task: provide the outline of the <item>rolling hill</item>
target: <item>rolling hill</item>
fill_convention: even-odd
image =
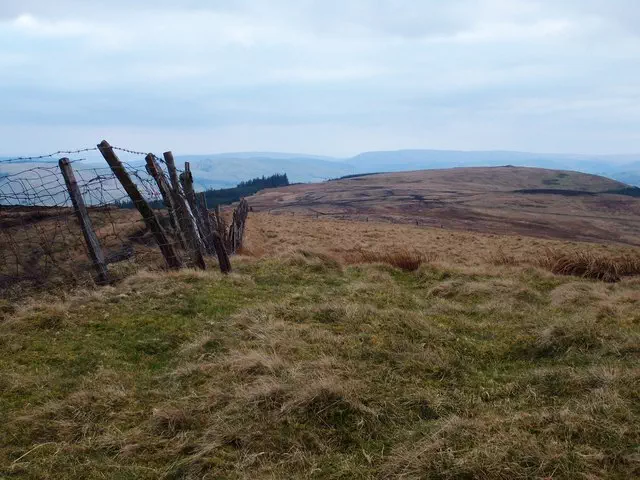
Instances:
[[[491,166],[513,165],[517,166],[569,170],[601,175],[634,185],[640,185],[640,164],[638,155],[595,155],[540,153],[505,151],[404,150],[396,151],[379,151],[363,153],[345,161],[358,172],[369,171],[383,171],[387,172],[458,167]]]
[[[627,186],[620,182],[599,176],[567,171],[518,167],[477,167],[366,175],[318,184],[298,185],[261,192],[248,200],[255,210],[266,210],[278,213],[286,212],[364,220],[376,219],[397,223],[405,223],[495,233],[510,233],[555,238],[640,244],[640,200],[627,195],[616,194]]]
[[[191,162],[196,182],[200,188],[223,188],[234,186],[239,182],[257,176],[286,172],[292,182],[319,182],[348,175],[376,172],[392,172],[459,167],[495,166],[508,165],[577,171],[605,176],[632,185],[640,186],[640,155],[588,155],[546,154],[506,151],[399,150],[365,152],[349,158],[338,158],[316,155],[275,152],[243,152],[191,155],[182,155],[178,152],[174,152],[179,165],[187,161]],[[7,164],[0,159],[0,175],[26,169],[43,163],[18,162]],[[85,152],[88,166],[105,167],[104,161],[97,152]],[[132,156],[120,151],[122,159],[133,165],[143,166],[144,162],[140,156]]]
[[[457,151],[435,150],[367,151],[350,158],[334,158],[311,155],[262,152],[231,153],[208,155],[194,155],[178,156],[179,161],[190,161],[198,179],[203,187],[224,187],[256,175],[267,175],[286,172],[293,182],[318,182],[347,175],[375,172],[393,172],[460,167],[499,166],[507,165],[577,171],[605,176],[633,185],[640,185],[640,163],[637,155],[589,155],[545,154],[505,151]]]

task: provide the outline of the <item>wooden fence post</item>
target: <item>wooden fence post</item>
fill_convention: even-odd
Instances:
[[[170,217],[171,223],[177,234],[182,248],[187,249],[187,244],[184,235],[180,229],[178,220],[177,219],[176,208],[170,185],[164,175],[161,168],[157,163],[153,154],[149,153],[145,158],[147,172],[154,178],[162,196]]]
[[[93,228],[90,218],[75,177],[71,164],[68,158],[63,158],[59,160],[59,167],[63,176],[78,220],[87,246],[89,256],[97,273],[96,284],[105,284],[109,283],[109,277],[103,252],[101,246]]]
[[[103,140],[100,144],[96,145],[103,156],[142,216],[147,227],[152,233],[164,257],[167,264],[170,268],[181,268],[183,264],[177,253],[167,237],[155,213],[141,194],[135,184],[131,179],[125,168],[107,141]]]
[[[243,198],[233,213],[233,219],[229,231],[229,238],[228,243],[230,246],[231,253],[235,253],[242,247],[245,227],[245,225],[249,210],[248,202]]]
[[[208,214],[208,212],[203,212],[201,207],[198,204],[196,195],[193,184],[193,177],[190,168],[189,162],[185,162],[185,170],[179,177],[185,196],[196,220],[196,223],[206,250],[208,254],[213,255],[217,254],[207,228],[207,224],[204,219]]]
[[[226,223],[223,217],[221,211],[219,204],[215,206],[214,212],[215,226],[215,230],[224,241],[226,241],[227,230]]]
[[[182,192],[176,167],[174,158],[171,151],[167,151],[169,152],[164,152],[163,156],[166,163],[172,188],[175,193],[180,193]]]
[[[197,221],[191,208],[183,193],[182,187],[179,181],[174,159],[171,152],[164,152],[164,157],[170,176],[172,187],[171,191],[174,199],[177,214],[180,227],[186,237],[192,253],[194,263],[202,269],[206,268],[204,257],[205,248],[199,232]]]
[[[196,197],[193,184],[193,177],[190,168],[190,163],[185,161],[185,170],[179,177],[184,194],[195,217],[198,228],[203,239],[206,237],[206,233],[202,224],[202,218],[196,201]]]
[[[185,168],[184,172],[180,176],[180,181],[182,185],[185,195],[194,213],[197,208],[194,188],[193,185],[193,177],[190,168],[190,163],[185,161]]]
[[[163,155],[168,169],[173,189],[173,191],[180,200],[183,206],[181,210],[188,213],[191,223],[196,234],[198,234],[198,225],[196,221],[195,212],[191,210],[190,203],[187,199],[187,195],[183,192],[183,186],[178,175],[177,170],[172,152],[165,152]],[[222,237],[217,232],[213,231],[210,236],[214,251],[218,259],[220,269],[222,273],[229,273],[232,269],[228,254],[227,254]],[[185,163],[185,172],[189,174],[182,177],[183,181],[188,184],[187,187],[191,186],[191,191],[193,190],[192,185],[192,178],[190,168],[190,164]],[[195,205],[195,195],[193,199]]]
[[[229,273],[232,269],[228,254],[225,248],[224,242],[218,233],[214,231],[211,235],[213,244],[216,251],[220,269],[222,273]]]
[[[206,195],[204,191],[196,194],[196,201],[198,208],[198,212],[200,215],[201,223],[203,230],[203,234],[208,253],[214,255],[216,254],[211,235],[215,230],[214,230],[207,205]]]

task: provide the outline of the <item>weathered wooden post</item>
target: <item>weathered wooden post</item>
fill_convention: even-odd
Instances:
[[[214,231],[211,236],[218,260],[220,269],[222,273],[229,273],[232,269],[228,254],[225,247],[224,242],[222,238],[218,233]]]
[[[169,152],[164,152],[163,156],[166,163],[169,174],[170,181],[174,192],[178,193],[182,193],[182,191],[176,167],[174,158],[171,151],[167,151]]]
[[[184,172],[180,174],[180,181],[183,188],[184,193],[194,213],[197,211],[197,207],[194,188],[193,183],[193,177],[190,168],[190,163],[185,161],[185,168]]]
[[[182,248],[187,249],[187,244],[184,235],[180,229],[178,220],[177,219],[176,208],[170,185],[164,175],[161,168],[157,163],[153,154],[149,153],[145,158],[146,164],[146,169],[150,176],[155,180],[168,211],[171,223],[177,234]]]
[[[208,211],[208,206],[206,196],[206,192],[200,192],[196,194],[196,200],[200,209],[206,211]]]
[[[249,210],[248,202],[243,198],[234,211],[232,223],[229,230],[228,239],[228,243],[230,246],[231,253],[235,253],[242,247],[245,227],[245,225]]]
[[[135,184],[131,179],[125,168],[107,141],[103,140],[97,147],[109,165],[111,169],[142,216],[147,227],[152,233],[162,253],[167,264],[171,268],[180,268],[184,265],[165,233],[155,213],[141,194]]]
[[[196,201],[196,197],[193,182],[193,177],[190,168],[190,163],[185,161],[185,170],[180,174],[179,178],[182,189],[196,220],[200,232],[202,237],[205,237],[205,233],[202,225],[200,212]]]
[[[185,171],[188,175],[183,175],[182,178],[179,177],[172,152],[165,152],[163,155],[168,169],[173,191],[180,206],[179,213],[182,212],[184,217],[188,218],[196,237],[201,238],[199,235],[199,228],[196,217],[184,192],[181,180],[188,182],[188,187],[191,186],[190,191],[194,191],[192,187],[193,183],[189,163],[185,164]],[[225,249],[223,238],[215,231],[211,233],[211,242],[213,246],[214,252],[218,259],[220,269],[222,273],[229,273],[232,269],[228,254]],[[204,249],[204,243],[200,243],[202,249]],[[195,205],[195,194],[193,200]]]
[[[86,243],[89,257],[93,264],[97,274],[96,279],[96,284],[105,284],[109,283],[109,277],[103,252],[101,246],[92,226],[90,218],[79,188],[70,162],[68,158],[63,158],[59,160],[59,167],[63,176],[78,220]]]
[[[201,207],[198,203],[193,183],[193,176],[191,171],[189,162],[185,162],[185,171],[179,175],[180,181],[186,198],[196,220],[196,223],[206,250],[208,254],[215,255],[216,253],[207,225],[205,221],[205,216],[208,216],[208,212],[203,212]]]
[[[171,152],[165,152],[163,155],[168,169],[172,188],[171,190],[175,205],[179,224],[189,246],[194,263],[202,269],[206,269],[206,264],[204,258],[205,247],[199,231],[197,221],[189,204],[184,195],[182,187],[179,181],[174,159]]]
[[[206,197],[206,192],[200,192],[196,194],[196,201],[201,222],[203,229],[203,235],[205,239],[205,243],[207,247],[207,250],[212,254],[216,254],[212,246],[211,237],[211,233],[214,231],[208,209]]]
[[[226,223],[220,209],[220,205],[216,205],[214,211],[214,217],[215,223],[214,228],[222,239],[225,240],[227,235],[227,230]]]

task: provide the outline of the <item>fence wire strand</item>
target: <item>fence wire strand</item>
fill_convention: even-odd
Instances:
[[[62,151],[30,157],[18,157],[0,160],[0,293],[24,286],[77,283],[90,281],[94,274],[93,265],[89,259],[85,242],[66,184],[56,160],[61,157],[74,156],[70,160],[77,183],[89,213],[93,228],[103,249],[109,271],[114,278],[137,265],[163,266],[163,258],[154,239],[129,197],[111,169],[98,161],[85,158],[79,154],[99,150],[94,147]],[[124,168],[145,200],[152,206],[167,235],[168,242],[176,249],[183,247],[179,254],[188,265],[191,260],[188,248],[181,244],[174,219],[170,217],[157,184],[138,157],[121,159]],[[129,157],[147,156],[146,153],[120,147],[111,147]],[[154,155],[154,159],[161,165],[166,165],[164,161]],[[167,174],[162,172],[168,182]]]
[[[31,161],[36,162],[40,160],[53,159],[57,159],[66,156],[89,152],[99,152],[99,147],[87,147],[73,150],[60,150],[52,153],[33,156],[22,156],[10,158],[0,158],[0,164],[5,163],[18,163]],[[111,149],[134,155],[146,156],[149,152],[144,152],[116,146],[111,146]],[[154,155],[155,159],[162,161],[162,160]]]

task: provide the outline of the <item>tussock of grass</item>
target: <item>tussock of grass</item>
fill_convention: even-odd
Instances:
[[[500,248],[494,252],[489,253],[486,258],[488,262],[494,265],[514,266],[522,264],[523,262],[515,256],[506,252],[501,248]]]
[[[317,273],[322,273],[331,270],[339,270],[341,267],[340,262],[335,258],[325,252],[301,249],[297,249],[290,252],[286,252],[280,256],[287,265],[296,266],[304,266]]]
[[[359,249],[352,252],[346,260],[350,263],[384,263],[405,271],[410,272],[417,271],[423,264],[433,262],[436,258],[435,254],[420,252],[414,250],[406,249],[387,251],[375,251]]]
[[[572,352],[581,353],[597,349],[606,344],[605,340],[608,335],[606,329],[606,325],[600,325],[595,321],[589,319],[577,318],[568,318],[555,322],[541,331],[536,337],[534,345],[534,351],[537,356],[560,355],[566,354]]]
[[[623,254],[614,256],[605,254],[600,254],[588,251],[547,250],[539,263],[555,274],[575,276],[609,282],[619,282],[623,276],[640,275],[640,255],[635,254]]]
[[[193,426],[193,419],[188,413],[178,408],[173,407],[168,407],[157,408],[153,409],[152,413],[151,422],[152,429],[160,435],[169,438],[173,438],[181,432],[188,430]]]

